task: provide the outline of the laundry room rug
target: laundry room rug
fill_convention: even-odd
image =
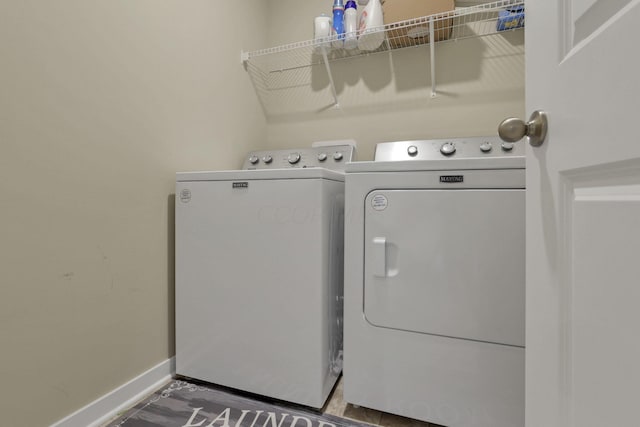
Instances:
[[[281,402],[259,400],[246,395],[235,394],[228,390],[182,380],[174,380],[109,423],[107,427],[244,427],[372,427],[366,424],[314,411],[303,407],[291,406]]]

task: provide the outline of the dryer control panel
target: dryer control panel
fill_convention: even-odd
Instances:
[[[355,156],[354,147],[350,145],[338,145],[334,146],[328,146],[286,150],[254,151],[249,153],[243,164],[242,170],[271,169],[279,169],[321,167],[327,169],[344,172],[345,168],[345,163],[355,160]]]
[[[446,139],[404,141],[380,143],[376,145],[375,161],[433,160],[452,158],[469,158],[524,157],[525,153],[524,143],[511,143],[505,142],[495,135],[490,137],[450,138]]]

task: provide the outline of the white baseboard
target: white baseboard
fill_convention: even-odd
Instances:
[[[97,427],[114,417],[121,411],[131,406],[139,400],[150,394],[172,378],[175,373],[175,357],[172,357],[136,377],[54,424],[50,427]]]

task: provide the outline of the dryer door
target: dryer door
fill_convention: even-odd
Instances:
[[[364,313],[368,322],[375,326],[408,331],[518,346],[524,346],[525,294],[525,191],[521,189],[475,189],[439,190],[410,189],[406,190],[377,190],[369,193],[365,201],[365,230]]]

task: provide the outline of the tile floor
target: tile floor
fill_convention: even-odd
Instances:
[[[343,378],[341,376],[330,397],[329,400],[323,409],[324,413],[371,424],[386,427],[441,427],[441,426],[382,412],[364,407],[356,407],[345,402],[343,398]]]

